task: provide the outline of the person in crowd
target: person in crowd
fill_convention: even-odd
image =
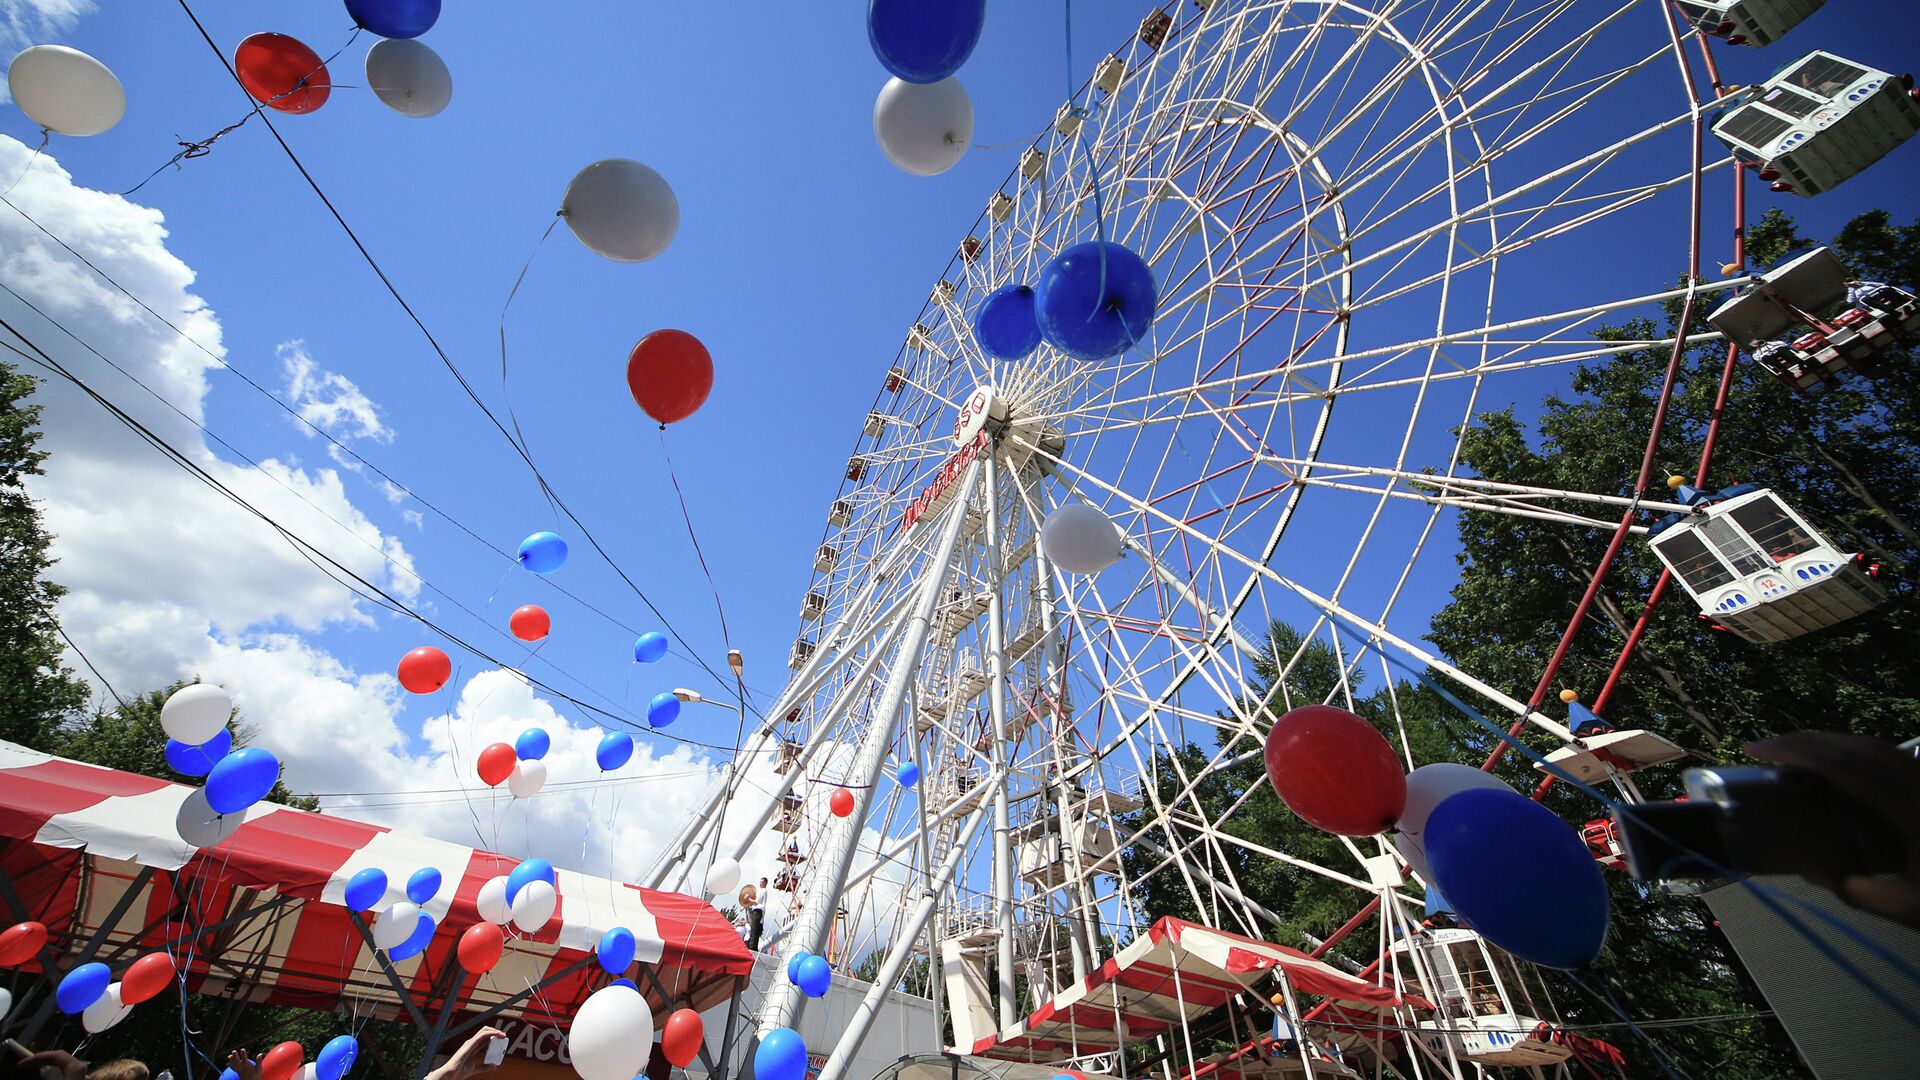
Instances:
[[[49,1050],[31,1054],[16,1063],[16,1076],[36,1077],[40,1080],[149,1080],[150,1071],[144,1063],[132,1058],[119,1058],[97,1065],[90,1065],[64,1050]]]
[[[743,896],[743,904],[746,908],[748,919],[748,934],[746,941],[749,951],[758,951],[764,931],[765,915],[765,895],[767,888],[767,879],[761,878],[757,889],[751,886],[742,892],[751,892],[753,897],[750,901]]]
[[[1912,298],[1903,291],[1880,282],[1856,278],[1847,281],[1847,303],[1851,306],[1877,312],[1891,310]]]
[[[757,906],[758,893],[754,885],[746,885],[739,891],[734,916],[734,924],[743,941],[752,941],[754,937],[754,922],[752,914]]]

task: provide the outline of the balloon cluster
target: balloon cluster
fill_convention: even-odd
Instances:
[[[1093,363],[1122,353],[1145,337],[1157,311],[1157,286],[1144,260],[1122,244],[1096,239],[1069,246],[1044,265],[1034,285],[1011,284],[991,292],[976,309],[973,328],[975,339],[988,355],[1008,362],[1029,355],[1043,340],[1074,359]]]
[[[136,1005],[158,996],[175,977],[174,960],[165,952],[151,952],[133,961],[116,982],[108,965],[98,962],[82,963],[63,975],[55,986],[55,1004],[63,1013],[80,1016],[83,1029],[90,1034],[107,1030],[122,1021]],[[31,921],[16,924],[0,932],[0,967],[13,967],[35,959],[47,943],[48,933],[43,923]],[[11,1008],[11,993],[0,989],[0,1018]]]
[[[1607,891],[1600,870],[1581,839],[1553,813],[1482,770],[1451,763],[1428,764],[1406,774],[1387,739],[1365,719],[1343,709],[1316,704],[1288,711],[1268,733],[1264,753],[1268,779],[1287,807],[1310,824],[1327,832],[1356,837],[1396,830],[1395,844],[1410,866],[1438,892],[1457,915],[1493,944],[1524,960],[1544,966],[1573,969],[1591,962],[1603,948],[1609,916]]]
[[[234,713],[231,698],[223,688],[209,683],[194,683],[172,692],[162,706],[160,722],[169,739],[164,752],[170,767],[184,775],[206,777],[203,788],[192,801],[203,801],[214,816],[242,812],[265,797],[279,780],[280,764],[276,757],[264,748],[250,747],[235,750],[229,724]]]
[[[522,862],[506,875],[496,876],[483,884],[475,900],[477,910],[482,919],[499,929],[510,922],[525,934],[537,933],[552,918],[558,902],[556,870],[548,860],[535,858]]]
[[[479,753],[476,765],[477,775],[490,788],[506,783],[512,796],[517,799],[529,798],[538,793],[545,784],[548,774],[544,759],[551,746],[550,736],[544,728],[532,727],[522,732],[513,743],[497,742],[489,745]]]
[[[304,1061],[304,1049],[298,1041],[287,1041],[275,1046],[254,1063],[259,1080],[340,1080],[357,1060],[358,1042],[354,1036],[343,1034],[330,1039],[310,1063]],[[226,1069],[217,1080],[240,1080],[234,1070]]]
[[[421,909],[438,894],[443,882],[442,872],[434,867],[419,868],[409,878],[404,889],[405,898],[388,905],[389,879],[384,870],[368,866],[358,871],[349,879],[342,896],[342,903],[353,912],[373,912],[377,917],[370,930],[374,944],[387,952],[389,959],[395,962],[406,960],[424,951],[437,929],[437,921]]]
[[[896,166],[912,175],[931,176],[947,171],[964,156],[973,135],[974,120],[970,97],[955,76],[970,56],[980,38],[985,18],[985,0],[871,0],[868,16],[869,41],[877,58],[893,77],[882,88],[874,105],[873,124],[876,140],[885,156]]]
[[[436,52],[417,38],[432,27],[440,14],[440,0],[347,0],[346,6],[356,25],[382,38],[368,50],[365,60],[366,84],[383,104],[409,118],[433,117],[446,108],[452,95],[452,79],[446,64]],[[307,44],[286,34],[261,32],[243,39],[235,49],[232,66],[244,89],[263,106],[291,115],[315,112],[328,102],[333,84],[325,61]]]

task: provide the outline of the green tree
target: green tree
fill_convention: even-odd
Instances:
[[[46,453],[38,449],[40,405],[25,403],[37,381],[0,362],[0,738],[33,747],[66,718],[79,712],[88,702],[88,687],[61,663],[63,644],[53,608],[65,589],[44,577],[53,560],[49,553],[50,539],[42,527],[39,509],[25,489],[26,477],[41,475]]]

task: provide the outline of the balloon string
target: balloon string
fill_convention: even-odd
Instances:
[[[1100,242],[1099,255],[1100,270],[1094,308],[1087,317],[1088,323],[1097,317],[1105,306],[1107,274],[1106,240],[1107,234],[1104,218],[1104,208],[1097,163],[1091,146],[1086,139],[1086,128],[1096,111],[1095,107],[1077,105],[1074,87],[1071,7],[1073,0],[1064,0],[1067,97],[1070,113],[1082,121],[1076,128],[1076,139],[1086,159],[1095,213],[1096,239]],[[1094,96],[1090,83],[1088,94],[1090,102]]]
[[[527,258],[513,284],[503,306],[499,324],[502,390],[510,422],[522,453],[531,463],[532,455],[529,443],[519,423],[510,392],[508,376],[509,372],[506,321],[507,315],[538,253],[562,218],[557,214],[549,223]],[[544,481],[539,486],[548,504],[552,519],[558,522],[560,514]]]
[[[4,191],[0,191],[0,197],[10,194],[17,185],[31,170],[33,164],[49,144],[51,133],[50,129],[42,127],[42,138],[19,173]]]
[[[720,594],[694,528],[683,492],[672,462],[664,425],[662,425],[660,435],[663,454],[672,484],[683,516],[683,520],[700,566],[708,582],[716,608],[724,645],[731,650],[731,642]]]
[[[226,126],[204,140],[193,142],[183,140],[176,142],[181,149],[132,188],[120,193],[123,197],[132,195],[171,166],[177,169],[182,161],[207,156],[216,141],[243,126],[264,107],[268,107],[293,94],[314,88],[330,90],[336,88],[335,83],[313,84],[308,81],[315,75],[326,70],[326,66],[347,50],[359,36],[360,28],[356,26],[345,43],[329,57],[321,61],[319,66],[300,77],[289,89],[257,104],[239,120]]]

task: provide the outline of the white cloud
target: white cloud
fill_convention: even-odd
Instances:
[[[344,376],[321,367],[310,354],[305,341],[297,339],[279,344],[277,351],[286,380],[286,397],[311,428],[300,424],[300,429],[310,437],[316,437],[315,428],[343,442],[359,439],[390,443],[394,433],[381,420],[377,407],[355,383]],[[336,448],[329,449],[337,462],[355,471],[360,469],[358,462],[348,465]]]
[[[58,43],[57,39],[67,33],[80,17],[97,10],[93,0],[0,0],[0,57],[9,62],[18,51],[35,44]],[[0,80],[0,105],[9,102],[11,97],[4,80]],[[4,74],[4,64],[0,64],[0,74]]]
[[[62,605],[63,622],[115,682],[140,690],[189,673],[208,636],[369,623],[371,610],[323,573],[267,525],[161,455],[69,383],[28,366],[43,382],[34,399],[43,406],[41,447],[51,453],[46,475],[31,486],[55,541],[55,578],[73,591]],[[9,320],[70,370],[178,450],[197,467],[355,573],[406,599],[418,594],[409,551],[352,503],[335,468],[307,468],[269,456],[256,468],[215,455],[202,429],[209,372],[224,363],[221,327],[213,312],[191,290],[194,272],[168,251],[160,213],[79,185],[46,153],[36,158],[14,139],[0,138],[0,174],[24,174],[8,199],[182,329],[184,340],[88,270],[20,215],[0,208],[0,276],[45,318],[6,297],[0,303]],[[326,401],[352,402],[351,384],[311,367],[309,381]],[[164,637],[142,639],[129,630],[139,626],[172,628]]]

